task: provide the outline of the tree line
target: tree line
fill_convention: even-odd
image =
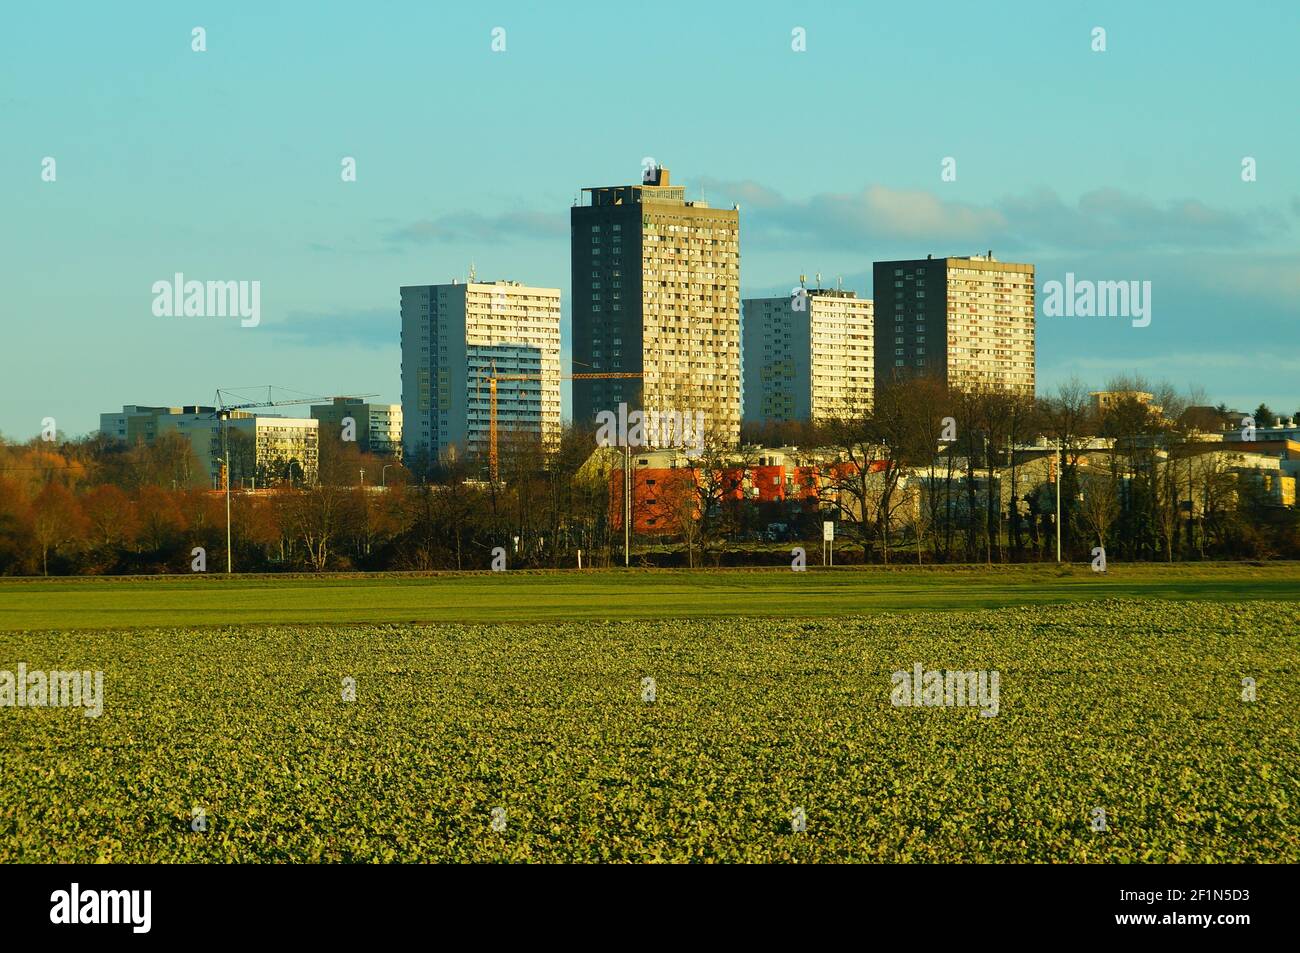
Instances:
[[[667,517],[654,534],[633,539],[633,564],[683,565],[788,562],[791,544],[820,541],[822,520],[835,520],[839,562],[1005,562],[1055,559],[1058,487],[1062,558],[1082,561],[1100,545],[1111,560],[1300,558],[1300,528],[1295,507],[1280,506],[1277,493],[1235,463],[1230,443],[1207,455],[1206,435],[1223,432],[1228,408],[1207,408],[1202,398],[1135,379],[1114,379],[1106,389],[1124,395],[1100,411],[1085,386],[1074,380],[1037,399],[994,390],[947,390],[928,378],[892,382],[878,391],[873,405],[817,424],[746,426],[739,451],[708,435],[688,477],[663,488],[656,503]],[[623,559],[621,455],[595,453],[595,428],[568,426],[554,447],[504,433],[501,441],[499,482],[488,481],[480,460],[394,462],[322,433],[317,483],[307,486],[292,462],[258,468],[250,448],[231,445],[232,485],[262,489],[231,494],[232,559],[237,571],[410,570],[485,569],[500,546],[511,568],[576,566],[618,565]],[[134,446],[97,434],[76,440],[0,443],[0,575],[190,572],[200,548],[209,572],[225,568],[226,501],[184,437],[172,434]],[[781,501],[751,499],[750,476],[764,449],[788,447],[787,460],[806,464]],[[1259,408],[1254,424],[1268,427],[1267,408]]]

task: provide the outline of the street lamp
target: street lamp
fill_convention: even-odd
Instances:
[[[381,487],[386,487],[386,470],[393,465],[392,464],[388,464],[382,466],[381,473]]]
[[[231,472],[227,421],[229,417],[229,411],[224,409],[220,413],[223,458],[222,462],[225,473],[226,519],[227,527],[227,574],[233,574],[232,532],[231,511],[231,493],[230,484]]]

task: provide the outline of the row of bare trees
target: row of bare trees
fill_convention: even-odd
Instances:
[[[871,408],[816,426],[787,425],[751,431],[741,450],[709,433],[680,481],[659,487],[658,504],[669,518],[654,538],[638,541],[676,550],[683,565],[772,557],[758,542],[769,524],[790,525],[791,539],[816,540],[822,519],[833,519],[863,561],[1001,562],[1055,558],[1057,491],[1062,512],[1059,531],[1065,559],[1081,559],[1098,544],[1115,560],[1300,556],[1296,509],[1285,507],[1226,452],[1206,453],[1205,435],[1223,427],[1223,414],[1206,415],[1201,398],[1136,380],[1111,380],[1107,389],[1122,395],[1100,410],[1084,385],[1073,381],[1038,399],[992,390],[949,390],[923,377],[881,388]],[[592,430],[568,428],[554,447],[506,435],[501,445],[500,482],[489,482],[480,461],[396,463],[333,441],[321,444],[318,484],[307,487],[287,476],[259,475],[260,492],[232,494],[233,563],[240,570],[487,569],[499,547],[511,568],[564,566],[608,564],[622,560],[618,455],[595,454]],[[131,446],[96,436],[62,443],[0,444],[0,574],[189,572],[196,547],[205,551],[209,571],[225,567],[226,505],[182,437]],[[794,447],[785,460],[808,463],[785,502],[761,503],[748,495],[747,477],[765,454],[760,445]]]
[[[1285,475],[1250,471],[1231,443],[1219,442],[1229,415],[1205,408],[1200,394],[1182,395],[1169,386],[1153,387],[1140,379],[1118,378],[1106,385],[1114,399],[1101,406],[1082,383],[1072,380],[1040,399],[983,387],[949,391],[930,379],[918,378],[887,385],[878,392],[873,407],[801,433],[812,446],[833,449],[850,467],[829,468],[819,496],[863,549],[863,558],[889,563],[906,544],[918,561],[1018,561],[1055,558],[1057,480],[1059,484],[1062,558],[1078,558],[1100,544],[1111,557],[1136,560],[1300,555],[1296,513],[1267,482]]]

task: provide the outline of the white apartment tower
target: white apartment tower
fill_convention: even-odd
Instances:
[[[453,283],[401,287],[402,408],[404,457],[407,461],[450,462],[465,456],[485,460],[488,455],[490,424],[490,378],[497,377],[497,421],[499,440],[540,440],[544,447],[557,446],[561,427],[560,352],[560,289],[529,287],[513,281]]]
[[[873,300],[858,298],[855,292],[837,289],[807,289],[802,283],[788,295],[782,297],[746,299],[743,303],[744,420],[752,423],[815,422],[852,417],[872,407],[874,385]]]

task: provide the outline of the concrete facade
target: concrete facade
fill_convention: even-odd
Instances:
[[[709,432],[724,445],[738,444],[740,424],[740,327],[738,209],[712,209],[702,202],[685,200],[685,188],[671,185],[667,168],[652,168],[644,184],[584,189],[588,202],[571,209],[571,257],[573,300],[573,360],[578,373],[641,373],[641,379],[574,380],[573,389],[574,421],[593,425],[599,411],[616,411],[622,402],[632,410],[692,413],[703,412]]]
[[[501,442],[517,435],[539,439],[548,448],[558,443],[561,425],[560,360],[560,290],[532,287],[509,281],[473,282],[401,287],[401,313],[403,449],[407,459],[422,452],[432,460],[453,461],[460,458],[487,459],[490,422],[490,377],[498,377],[498,426]]]
[[[996,389],[1032,397],[1036,385],[1034,265],[996,261],[991,255],[877,262],[873,266],[873,292],[875,303],[875,351],[877,386],[894,379],[916,375],[934,376],[950,388]]]
[[[800,289],[784,297],[745,299],[743,331],[744,421],[756,423],[785,422],[816,422],[856,416],[872,406],[875,381],[873,301],[856,297],[856,292],[833,289]]]

